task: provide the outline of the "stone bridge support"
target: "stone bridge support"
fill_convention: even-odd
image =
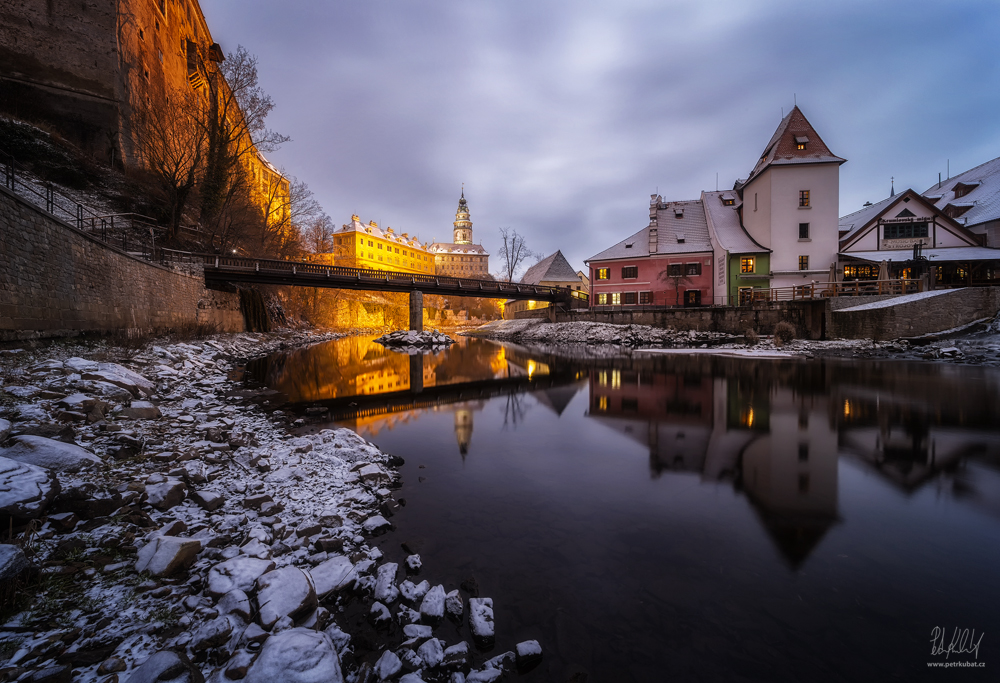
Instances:
[[[411,291],[409,297],[409,329],[418,332],[423,332],[423,314],[422,291]]]

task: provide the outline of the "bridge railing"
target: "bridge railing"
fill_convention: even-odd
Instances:
[[[812,283],[778,288],[762,289],[754,289],[752,293],[753,301],[787,301],[850,296],[898,295],[922,292],[922,281],[918,279],[896,279],[888,280],[853,281],[824,283]],[[748,300],[740,303],[749,303]]]
[[[383,282],[387,284],[404,285],[425,285],[430,289],[452,289],[467,296],[476,296],[478,292],[508,294],[513,298],[527,298],[533,295],[551,297],[586,297],[586,294],[565,288],[506,282],[378,270],[312,263],[224,255],[206,254],[201,256],[206,272],[215,271],[221,273],[259,273],[264,275],[303,276],[303,280],[314,278],[326,278],[349,279],[368,284]]]

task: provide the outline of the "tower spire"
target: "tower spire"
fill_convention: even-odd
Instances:
[[[472,244],[472,224],[468,207],[467,202],[464,196],[464,184],[463,182],[461,195],[453,224],[453,243],[458,244]]]

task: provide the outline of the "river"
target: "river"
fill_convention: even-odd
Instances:
[[[939,680],[927,663],[964,661],[987,664],[962,676],[978,681],[1000,662],[1000,373],[993,369],[951,364],[827,359],[761,360],[626,352],[611,358],[573,360],[534,349],[464,338],[448,350],[414,357],[389,351],[365,337],[350,337],[256,361],[247,368],[257,380],[281,392],[303,431],[349,426],[382,449],[405,458],[393,531],[375,540],[389,560],[402,562],[409,550],[420,552],[426,576],[443,580],[447,591],[473,579],[481,595],[494,598],[497,641],[491,657],[530,637],[543,644],[544,660],[524,681],[782,681]],[[945,647],[968,630],[962,652],[932,654],[936,627]],[[466,626],[444,625],[437,634],[450,644],[470,637]]]

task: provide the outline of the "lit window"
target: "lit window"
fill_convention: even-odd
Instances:
[[[809,258],[808,254],[803,256],[799,256],[798,261],[800,271],[809,270]]]
[[[608,297],[607,293],[599,293],[597,296],[597,305],[607,305],[608,301]]]
[[[610,268],[601,268],[596,270],[596,280],[608,280],[610,277]]]
[[[736,200],[732,199],[723,199],[723,202],[724,206],[733,206]]]
[[[689,276],[694,276],[701,275],[701,263],[687,263],[686,266],[686,274]]]
[[[745,257],[740,259],[740,272],[752,274],[755,266],[753,257]]]
[[[799,193],[799,207],[810,207],[810,190],[800,190]]]
[[[799,223],[799,239],[809,239],[809,223]]]
[[[638,274],[638,270],[637,266],[627,266],[622,268],[622,279],[633,279],[637,278]]]
[[[608,411],[608,396],[597,396],[597,409],[600,411]]]
[[[621,305],[621,293],[616,292],[611,294],[611,305]]]
[[[808,136],[795,136],[796,150],[805,150],[809,141]]]

